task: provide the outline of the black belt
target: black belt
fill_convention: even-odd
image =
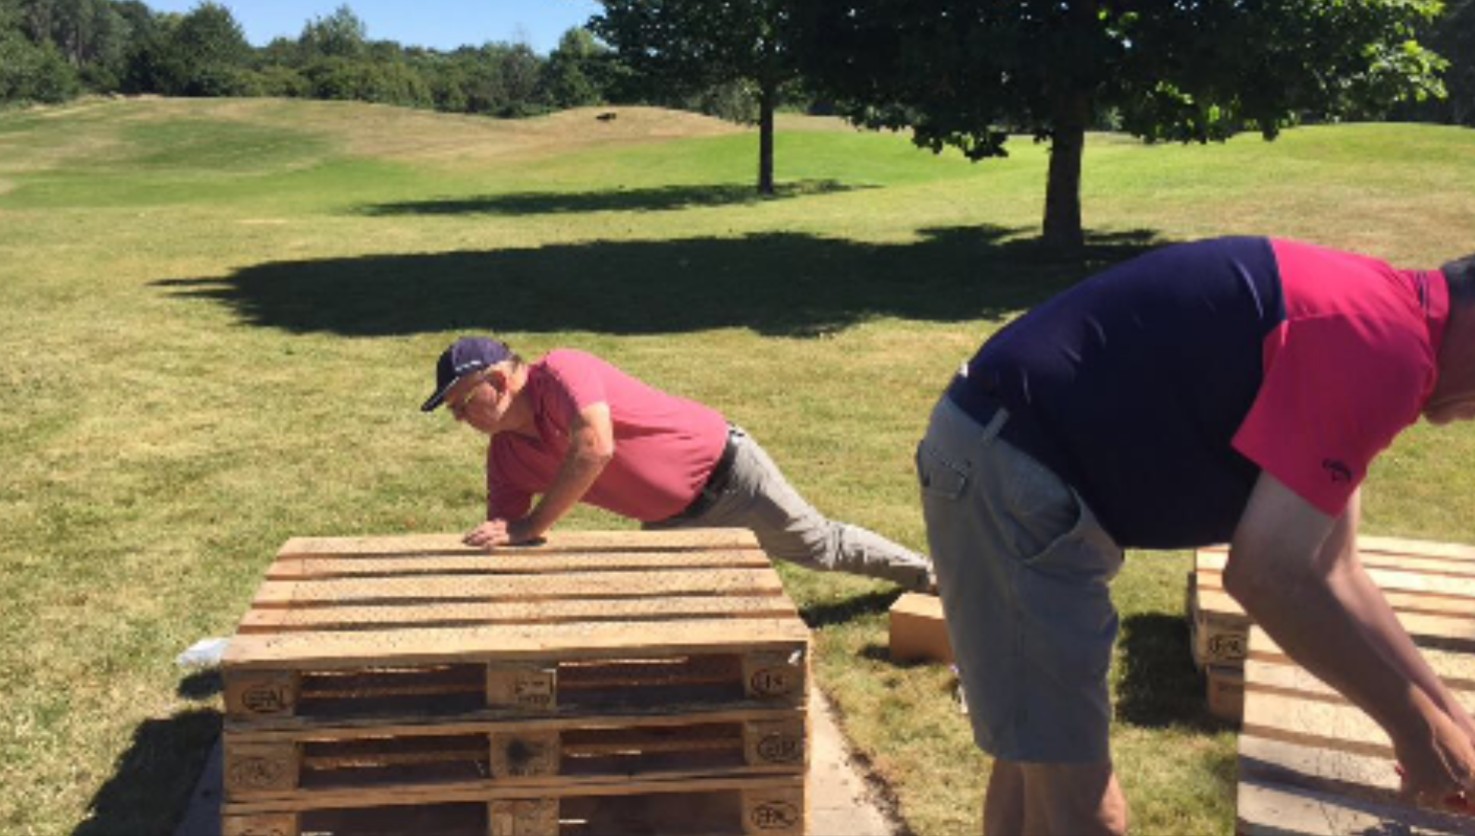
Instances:
[[[995,395],[987,389],[973,383],[961,374],[954,377],[944,394],[950,401],[981,426],[988,425],[1002,405]]]
[[[1072,482],[1072,471],[1066,467],[1068,461],[1059,451],[1059,447],[1037,421],[1025,414],[1016,421],[1017,414],[1009,414],[1008,418],[999,429],[997,437],[1026,453],[1068,482]],[[992,388],[979,385],[961,374],[952,380],[944,395],[980,426],[986,427],[1005,406]]]
[[[686,508],[676,515],[677,518],[691,518],[703,514],[719,498],[726,487],[730,477],[737,450],[737,440],[741,433],[737,428],[729,425],[725,446],[706,482]]]

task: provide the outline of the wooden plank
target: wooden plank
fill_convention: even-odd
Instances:
[[[1294,692],[1325,701],[1346,701],[1339,693],[1285,656],[1255,653],[1251,655],[1245,667],[1245,687],[1255,690],[1284,693]],[[1469,711],[1475,712],[1475,683],[1457,681],[1448,681],[1452,692]]]
[[[1475,634],[1475,600],[1435,596],[1383,590],[1384,596],[1409,632],[1452,640],[1467,639]],[[1232,618],[1249,619],[1236,602],[1221,589],[1208,585],[1200,578],[1198,590],[1201,611]]]
[[[308,739],[326,741],[357,738],[368,732],[390,736],[491,734],[511,728],[530,731],[600,730],[677,727],[697,723],[778,724],[803,723],[805,716],[805,706],[775,705],[770,707],[719,708],[715,710],[674,713],[634,713],[624,712],[538,717],[510,717],[504,714],[449,718],[417,717],[399,721],[388,721],[378,718],[341,719],[297,718],[294,725],[275,728],[226,720],[225,731],[241,743],[265,743]]]
[[[373,555],[287,555],[279,556],[267,570],[265,578],[275,580],[293,580],[313,578],[342,578],[362,576],[431,575],[487,575],[548,574],[584,571],[665,571],[683,569],[762,568],[770,565],[770,559],[759,549],[742,550],[653,552],[647,551],[618,551],[591,553],[488,554],[483,552],[460,554],[423,553],[385,556]]]
[[[1475,656],[1468,647],[1452,649],[1430,646],[1428,641],[1416,635],[1415,639],[1420,645],[1421,654],[1430,665],[1453,689],[1475,689]],[[1252,658],[1257,657],[1268,660],[1289,660],[1288,656],[1262,628],[1254,627],[1250,635],[1250,653]]]
[[[1456,560],[1475,561],[1475,546],[1465,544],[1361,534],[1358,537],[1359,553],[1380,553],[1438,557]],[[1228,544],[1216,544],[1199,549],[1199,551],[1211,553],[1227,553]]]
[[[744,529],[694,529],[660,531],[554,531],[540,544],[502,547],[492,553],[499,555],[650,551],[655,552],[724,549],[759,549],[754,534]],[[488,554],[483,550],[463,545],[461,534],[447,533],[383,536],[319,537],[292,537],[279,549],[278,556],[373,556],[431,554],[457,555]]]
[[[664,597],[678,595],[735,595],[770,594],[783,591],[781,582],[772,568],[628,573],[577,572],[564,575],[360,578],[313,581],[265,581],[252,604],[252,608],[387,603],[557,600],[574,598],[609,599],[624,597]]]
[[[755,649],[792,650],[807,643],[808,631],[797,619],[729,619],[719,618],[647,623],[624,623],[481,626],[433,629],[416,628],[382,632],[301,633],[269,636],[237,635],[229,644],[222,660],[226,670],[250,668],[326,669],[362,666],[390,658],[399,664],[416,665],[534,657],[607,658],[617,654],[679,654],[732,652],[736,645]]]
[[[333,786],[268,794],[258,793],[227,798],[230,809],[239,805],[279,812],[289,809],[309,809],[371,807],[385,804],[387,799],[410,795],[419,796],[421,804],[441,803],[448,796],[465,801],[469,792],[482,798],[548,796],[554,793],[575,794],[582,792],[620,795],[629,793],[623,787],[634,779],[648,786],[670,786],[670,792],[678,786],[714,779],[755,780],[768,776],[799,775],[792,766],[743,765],[739,764],[653,770],[648,773],[634,776],[621,771],[584,775],[558,775],[543,773],[516,774],[511,772],[485,777],[437,782],[414,779],[399,781],[377,781],[368,785]],[[550,758],[552,753],[539,753],[538,758]],[[466,771],[477,771],[468,762]]]
[[[1410,572],[1455,578],[1475,578],[1475,561],[1407,554],[1360,551],[1361,565],[1370,570],[1383,570],[1397,572]],[[1196,570],[1222,573],[1227,563],[1227,552],[1199,552],[1196,561]]]
[[[1348,703],[1309,699],[1303,694],[1287,695],[1268,692],[1247,684],[1243,720],[1243,734],[1312,746],[1333,752],[1345,752],[1376,757],[1392,757],[1392,749],[1386,734],[1374,721],[1358,708]]]
[[[1379,567],[1365,564],[1365,569],[1373,581],[1386,592],[1393,591],[1441,596],[1454,599],[1463,599],[1475,607],[1475,574],[1442,574],[1391,567]],[[1217,571],[1205,565],[1200,571],[1211,574]],[[1222,589],[1222,580],[1209,585]]]
[[[791,600],[776,591],[765,595],[704,596],[676,595],[668,597],[615,600],[573,600],[515,601],[464,603],[358,605],[254,609],[245,614],[238,628],[238,634],[278,633],[321,630],[386,629],[413,627],[624,621],[655,621],[717,616],[771,618],[799,615]]]
[[[1358,535],[1359,552],[1374,551],[1402,554],[1413,554],[1442,557],[1460,560],[1475,561],[1475,546],[1464,544],[1382,536]]]
[[[383,806],[426,805],[535,797],[557,798],[644,795],[755,790],[804,789],[805,777],[801,774],[761,774],[741,776],[724,775],[695,775],[670,779],[647,780],[625,776],[574,782],[562,780],[543,783],[532,780],[508,784],[486,781],[446,787],[396,787],[393,792],[376,793],[370,796],[360,792],[321,792],[307,798],[298,796],[255,800],[224,804],[223,813],[228,816]]]

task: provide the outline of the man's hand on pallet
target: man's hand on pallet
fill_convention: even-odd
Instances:
[[[1453,717],[1438,708],[1419,691],[1414,692],[1426,724],[1408,743],[1395,738],[1394,745],[1400,761],[1395,766],[1401,779],[1401,794],[1417,805],[1474,814],[1471,795],[1475,793],[1475,747],[1467,717]]]
[[[493,552],[498,546],[535,544],[542,541],[541,537],[532,531],[531,527],[525,519],[510,521],[499,519],[489,520],[477,526],[463,537],[463,544]]]

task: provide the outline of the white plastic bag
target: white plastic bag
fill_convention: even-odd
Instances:
[[[216,638],[200,639],[176,658],[177,665],[183,668],[209,668],[218,666],[229,642],[228,638]]]

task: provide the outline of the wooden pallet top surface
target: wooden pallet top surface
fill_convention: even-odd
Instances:
[[[378,660],[409,664],[503,658],[606,656],[620,650],[680,653],[727,652],[790,648],[807,641],[807,631],[768,559],[748,531],[727,530],[556,532],[542,544],[487,553],[461,545],[459,534],[339,538],[292,538],[282,547],[225,654],[224,665],[230,668],[348,667]]]
[[[1390,742],[1379,726],[1339,694],[1292,662],[1261,628],[1251,628],[1245,671],[1244,719],[1239,745],[1238,831],[1243,834],[1270,834],[1475,833],[1475,818],[1408,807],[1397,797],[1398,781]],[[1432,666],[1446,680],[1467,709],[1475,710],[1475,643],[1459,651],[1438,647],[1435,637],[1419,637],[1421,649]]]

